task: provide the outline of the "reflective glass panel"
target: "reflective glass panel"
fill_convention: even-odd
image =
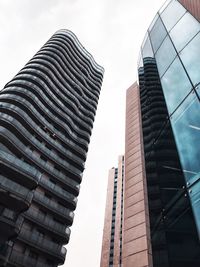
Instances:
[[[168,5],[171,0],[167,0],[160,9],[159,12],[160,13],[162,13],[164,10]]]
[[[180,51],[197,33],[200,29],[200,25],[198,21],[189,13],[187,12],[175,26],[171,31],[170,34],[173,41],[178,51]]]
[[[191,178],[197,174],[200,174],[200,165],[199,161],[200,157],[200,115],[199,117],[200,111],[200,105],[199,101],[194,93],[191,93],[175,113],[172,117],[172,125],[177,146],[179,153],[184,174],[187,181],[190,181]]]
[[[192,86],[186,74],[180,61],[178,57],[177,57],[164,75],[161,80],[162,85],[169,113],[171,114],[175,109],[181,101],[182,101],[192,88]]]
[[[138,65],[138,69],[141,67],[143,67],[143,57],[142,59],[141,50],[139,54]]]
[[[143,58],[148,57],[154,57],[150,41],[149,37],[147,37],[146,42],[144,44],[142,51]]]
[[[156,14],[150,25],[148,30],[149,30],[150,32],[153,27],[158,17],[159,17],[158,14]]]
[[[150,36],[154,52],[156,52],[159,47],[167,34],[167,33],[161,20],[159,16],[153,27],[151,31],[150,32]]]
[[[185,9],[178,1],[174,0],[168,5],[161,15],[161,17],[168,31],[169,30],[177,23],[177,22],[183,15],[186,11]]]
[[[161,46],[157,52],[155,56],[160,76],[161,77],[172,62],[174,59],[176,55],[176,52],[171,42],[171,41],[168,36],[167,36]]]
[[[182,58],[183,63],[186,68],[189,75],[192,80],[193,83],[196,84],[200,82],[200,34],[198,34],[184,49],[180,54],[181,60]]]

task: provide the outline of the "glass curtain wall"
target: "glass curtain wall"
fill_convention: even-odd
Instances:
[[[177,0],[167,1],[156,15],[149,28],[143,42],[140,53],[138,67],[142,115],[142,120],[147,178],[151,229],[153,249],[154,266],[177,266],[194,266],[200,266],[200,250],[199,246],[200,228],[200,101],[200,24]]]

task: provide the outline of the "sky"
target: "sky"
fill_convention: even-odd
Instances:
[[[157,11],[163,4],[164,0],[70,0],[0,0],[0,89],[4,86],[27,62],[53,34],[56,30],[65,28],[73,31],[84,46],[94,57],[97,62],[105,68],[105,74],[88,154],[87,160],[76,211],[70,241],[67,247],[68,251],[64,267],[99,267],[100,263],[101,245],[104,218],[107,184],[108,170],[114,166],[117,166],[118,156],[124,153],[125,104],[126,89],[137,79],[137,64],[139,49],[147,29]]]

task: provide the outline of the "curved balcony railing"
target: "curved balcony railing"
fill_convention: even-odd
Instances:
[[[58,35],[54,36],[52,36],[52,37],[44,46],[44,47],[48,44],[56,43],[57,44],[65,49],[66,53],[69,53],[70,58],[74,61],[78,69],[82,69],[84,73],[86,73],[89,78],[96,82],[100,87],[102,82],[102,77],[99,77],[97,72],[94,73],[92,69],[88,66],[85,65],[85,64],[80,58],[75,51],[76,50],[74,46],[72,48],[72,43],[70,42],[63,42],[63,40],[62,36]],[[97,93],[99,93],[98,91]]]
[[[64,218],[64,222],[68,222],[69,225],[71,225],[73,221],[74,215],[74,213],[70,210],[50,199],[44,195],[43,195],[36,191],[34,194],[34,200],[39,203],[58,216],[60,216],[63,220]]]
[[[71,39],[75,42],[76,45],[75,46],[76,48],[80,53],[81,58],[85,60],[86,63],[90,66],[91,66],[93,71],[95,70],[99,73],[98,74],[102,76],[104,71],[104,70],[101,66],[96,63],[93,57],[82,45],[78,39],[75,35],[75,34],[68,30],[62,29],[56,32],[54,36],[58,35],[62,35],[63,37],[67,37]]]
[[[91,87],[90,90],[93,89],[93,93],[96,97],[98,94],[99,88],[101,85],[101,80],[98,80],[92,76],[90,71],[89,73],[78,61],[73,55],[67,44],[60,43],[59,41],[54,40],[50,40],[49,42],[42,47],[42,49],[45,48],[54,48],[59,50],[62,56],[63,55],[65,60],[65,64],[68,66],[69,66],[71,72],[72,72],[76,75],[84,75],[84,77],[87,81],[91,83]]]
[[[83,125],[86,131],[93,122],[96,108],[92,107],[80,94],[81,93],[76,92],[78,88],[76,83],[69,79],[65,81],[60,77],[61,75],[57,69],[50,63],[48,58],[43,55],[39,55],[37,58],[37,65],[35,62],[36,60],[34,60],[34,68],[33,67],[33,63],[29,63],[26,69],[22,70],[15,78],[15,81],[19,80],[21,75],[25,73],[26,74],[30,74],[30,69],[32,78],[34,78],[31,72],[34,72],[35,76],[39,76],[36,81],[31,80],[33,87],[34,85],[46,92],[49,100],[53,103],[55,107],[50,107],[61,113],[70,115],[74,122]],[[74,109],[77,114],[78,112],[78,117],[74,117],[72,112],[69,110]],[[42,77],[41,73],[42,71],[43,77],[45,74],[45,78]],[[76,90],[74,90],[73,86],[76,86]],[[69,94],[73,92],[73,96]],[[12,80],[8,85],[14,81]],[[21,80],[25,80],[23,77]],[[73,105],[77,105],[76,107]]]
[[[59,262],[60,263],[64,263],[66,253],[66,249],[62,249],[64,248],[62,246],[55,243],[42,237],[42,238],[35,233],[24,228],[22,228],[18,237],[18,239],[22,240],[28,244],[33,246],[40,251],[42,250],[44,253],[52,255],[56,257]]]
[[[29,208],[24,214],[24,217],[29,218],[34,221],[41,226],[47,230],[54,233],[54,234],[58,235],[59,239],[64,242],[67,243],[68,243],[71,232],[70,229],[63,224],[56,222],[51,217],[47,215],[45,216],[40,212],[39,212],[33,208]]]
[[[68,61],[66,61],[65,55],[62,55],[63,51],[63,48],[58,46],[58,44],[52,41],[50,43],[42,47],[42,48],[37,54],[34,58],[35,59],[43,58],[44,60],[48,59],[48,62],[51,64],[55,71],[59,73],[60,80],[65,81],[72,82],[78,85],[79,93],[81,89],[84,94],[84,98],[82,101],[87,102],[89,103],[85,104],[93,110],[96,106],[98,102],[100,92],[100,86],[96,87],[94,85],[93,83],[89,85],[88,84],[85,79],[80,73],[82,66],[79,67],[79,72],[75,72],[75,69],[74,69],[71,64],[70,66]],[[80,95],[76,95],[80,100]],[[60,69],[62,66],[62,70]],[[97,88],[95,90],[94,87]]]
[[[54,127],[46,121],[44,121],[44,128],[48,129],[51,133],[55,134],[57,138],[67,145],[71,148],[73,148],[73,152],[74,151],[78,153],[82,156],[84,155],[85,151],[76,144],[71,140],[67,138],[60,132]],[[25,127],[27,127],[26,124],[27,122],[29,126],[28,128],[33,128],[31,129],[35,130],[36,134],[39,134],[49,142],[54,143],[54,146],[57,145],[55,146],[59,145],[58,142],[56,142],[46,134],[44,134],[44,130],[43,130],[33,121],[31,117],[26,114],[23,110],[19,109],[19,113],[18,116],[21,115],[22,119],[20,123],[24,123]],[[3,95],[0,95],[0,99],[4,100],[3,99]],[[3,105],[3,101],[1,101],[1,105]],[[8,94],[5,94],[5,98],[6,96]],[[77,159],[79,158],[75,156]]]
[[[48,149],[45,145],[40,142],[29,133],[23,126],[19,127],[19,123],[15,123],[18,122],[10,116],[5,113],[1,115],[0,120],[1,121],[6,121],[7,123],[11,123],[12,126],[6,125],[3,127],[0,126],[0,134],[2,134],[5,138],[6,136],[13,141],[16,146],[20,146],[24,149],[22,153],[24,152],[28,152],[29,148],[21,141],[25,137],[28,142],[34,147],[36,147],[38,151],[39,151],[57,165],[65,172],[69,172],[69,176],[71,172],[71,174],[78,177],[82,175],[82,171],[76,167],[66,161],[66,160],[62,159],[58,156],[53,151]],[[15,131],[15,135],[12,133],[10,129],[12,129],[12,127]]]
[[[76,46],[73,41],[68,38],[65,37],[68,37],[64,35],[60,32],[61,33],[57,33],[48,41],[54,40],[54,39],[58,40],[59,44],[62,44],[68,47],[70,50],[73,59],[74,57],[78,62],[78,66],[84,66],[84,67],[87,71],[89,73],[93,76],[94,79],[98,79],[100,82],[102,79],[104,71],[102,67],[102,71],[100,72],[95,68],[92,66],[90,60],[88,62],[85,58],[80,51]]]
[[[37,186],[39,181],[41,177],[41,173],[33,167],[12,155],[6,152],[0,150],[0,165],[6,165],[10,170],[10,168],[20,174],[20,172],[23,176],[22,178],[25,176],[28,181],[25,181],[23,182],[28,188],[33,188]],[[20,175],[19,178],[20,180]],[[29,187],[28,186],[29,184]]]
[[[10,132],[7,130],[8,131],[4,131],[4,139],[6,136],[6,140],[9,140],[10,143],[15,146],[15,150],[17,148],[20,153],[22,150],[27,157],[35,162],[37,166],[38,166],[47,172],[51,176],[55,177],[56,179],[59,178],[60,178],[62,182],[63,182],[71,188],[75,194],[78,194],[79,190],[79,182],[81,181],[78,182],[67,176],[61,172],[57,170],[46,162],[43,161],[37,156],[27,147],[15,136]],[[25,162],[21,161],[23,165],[23,163]],[[40,177],[41,179],[41,174]]]
[[[66,114],[60,109],[58,105],[56,106],[54,102],[53,104],[53,98],[51,102],[37,85],[30,81],[26,80],[24,79],[26,78],[20,79],[19,78],[10,82],[8,86],[4,90],[2,93],[7,93],[7,89],[11,86],[22,88],[26,87],[25,88],[30,90],[33,89],[33,91],[31,92],[38,94],[39,97],[38,97],[37,101],[45,102],[46,108],[44,111],[47,109],[48,110],[56,111],[57,112],[53,115],[57,117],[63,116],[65,119],[66,117],[65,126],[61,125],[64,123],[58,123],[63,130],[69,132],[72,138],[79,141],[79,143],[88,144],[88,140],[90,135],[88,132],[82,130],[76,126],[73,122],[69,116],[68,119],[67,119]],[[34,112],[36,115],[37,113],[36,118],[41,117],[42,120],[45,125],[49,124],[45,118],[35,109],[34,108]],[[70,123],[70,128],[66,123],[67,120]],[[78,136],[78,131],[80,136],[81,135],[85,137],[85,139],[82,139],[84,138]],[[79,126],[84,123],[81,119],[80,122],[79,120],[80,124]],[[13,94],[15,94],[15,90],[14,88]],[[55,123],[55,120],[52,121]],[[75,118],[74,114],[71,116],[74,116]],[[89,127],[88,124],[87,127]],[[42,95],[42,100],[41,98]]]
[[[17,211],[24,210],[29,207],[29,206],[31,203],[33,195],[33,192],[30,192],[30,190],[19,184],[11,180],[0,174],[0,189],[6,192],[6,193],[9,192],[9,194],[6,199],[7,199],[7,205],[11,204],[13,209],[14,208],[14,206]],[[0,200],[3,195],[1,192],[0,196]],[[9,200],[11,197],[12,201]]]
[[[64,105],[68,110],[69,111],[64,113],[69,114],[74,122],[83,125],[87,131],[92,127],[94,119],[94,114],[86,109],[85,104],[87,103],[82,104],[84,94],[81,91],[72,95],[72,90],[69,84],[66,85],[59,75],[61,75],[59,73],[55,73],[48,69],[48,62],[42,60],[40,56],[39,58],[41,59],[35,59],[31,64],[31,62],[25,67],[27,68],[20,70],[20,74],[30,74],[37,77],[42,80],[45,80],[48,84],[46,85],[50,84],[54,91],[54,95],[55,93],[59,99],[64,103]],[[72,116],[75,114],[77,116]],[[76,88],[78,88],[77,86],[76,84]],[[90,127],[86,126],[89,125]],[[66,89],[67,86],[67,91]]]
[[[79,138],[74,132],[71,136],[71,129],[68,128],[70,127],[64,127],[68,129],[69,130],[67,130],[63,128],[63,122],[61,122],[57,119],[54,119],[55,116],[49,112],[45,119],[41,117],[43,116],[35,109],[39,107],[33,105],[31,109],[30,108],[30,102],[32,101],[27,101],[26,99],[26,95],[23,96],[22,90],[20,90],[22,96],[18,96],[18,94],[17,90],[14,92],[8,92],[8,94],[6,94],[0,95],[1,108],[8,106],[8,108],[15,107],[13,110],[19,109],[19,115],[21,115],[23,119],[25,117],[24,116],[29,118],[28,122],[30,125],[30,123],[34,123],[36,127],[43,124],[43,128],[47,128],[49,132],[56,135],[59,139],[63,140],[63,142],[73,144],[74,146],[73,150],[84,153],[85,149],[81,148],[82,144],[83,144],[85,148],[88,144],[88,142],[83,139]],[[40,122],[38,124],[38,118],[41,118]],[[52,124],[50,123],[49,122],[49,118],[52,122]],[[29,126],[33,129],[32,124]],[[37,116],[40,114],[40,117]]]
[[[15,266],[19,266],[28,267],[26,266],[33,267],[53,267],[56,265],[54,264],[50,265],[49,263],[47,264],[44,262],[43,262],[40,260],[32,258],[28,255],[29,256],[24,255],[24,253],[20,253],[19,251],[13,249],[11,254],[9,258],[9,263]]]
[[[46,188],[46,189],[59,196],[62,200],[66,202],[70,205],[71,203],[72,208],[75,209],[76,207],[77,201],[77,197],[74,197],[74,195],[70,193],[58,186],[53,183],[45,178],[42,177],[40,181],[40,184]]]
[[[67,62],[64,54],[63,56],[63,51],[59,51],[62,49],[58,46],[54,45],[54,48],[52,44],[48,44],[42,48],[38,54],[39,55],[45,55],[52,58],[54,62],[58,62],[59,66],[56,67],[62,67],[63,69],[62,73],[63,79],[68,80],[69,78],[79,86],[84,92],[84,96],[86,100],[87,101],[95,108],[98,102],[99,95],[96,95],[96,92],[98,92],[99,88],[93,84],[92,85],[91,87],[86,83],[88,82],[88,78],[85,80],[82,75],[76,71],[75,70],[72,66],[67,66],[69,65],[68,60]],[[95,90],[91,91],[92,87],[95,87]],[[89,83],[91,82],[90,80]]]
[[[82,88],[80,91],[80,86],[79,86],[69,78],[65,81],[63,80],[61,75],[59,72],[49,61],[43,54],[39,54],[31,60],[27,65],[27,69],[23,69],[22,72],[26,72],[27,70],[32,68],[32,69],[36,70],[41,71],[54,82],[56,80],[57,85],[53,87],[57,92],[58,94],[58,89],[55,88],[59,85],[59,91],[61,91],[64,96],[64,101],[68,102],[69,108],[71,107],[75,112],[79,111],[79,117],[87,123],[92,123],[94,120],[94,116],[96,108],[96,105],[95,107],[90,105],[90,102],[86,100],[83,96]],[[77,107],[79,107],[79,110],[77,110]]]

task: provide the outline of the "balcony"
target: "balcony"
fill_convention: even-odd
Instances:
[[[74,216],[74,213],[70,210],[61,205],[45,196],[35,191],[33,200],[38,203],[48,210],[55,214],[56,216],[60,217],[61,221],[62,219],[64,223],[68,223],[68,225],[72,225],[73,220]]]
[[[52,263],[50,266],[50,264],[46,264],[43,262],[39,260],[32,258],[21,253],[15,250],[13,250],[11,256],[10,254],[9,263],[15,265],[15,266],[19,266],[28,267],[26,266],[33,267],[54,267],[57,265]]]
[[[23,218],[20,216],[17,217],[15,212],[6,208],[4,208],[0,214],[0,229],[1,239],[0,241],[4,243],[5,242],[10,239],[18,235],[21,228],[23,222]]]
[[[66,249],[60,245],[53,242],[49,240],[47,240],[43,237],[38,236],[36,233],[25,229],[26,228],[22,228],[18,237],[18,239],[22,241],[30,246],[34,247],[36,249],[41,253],[41,251],[46,254],[55,257],[56,261],[58,261],[59,264],[63,264],[65,260],[66,253]],[[34,266],[36,265],[31,265]]]
[[[70,234],[71,233],[70,229],[63,224],[56,222],[50,217],[48,215],[44,216],[43,214],[36,210],[32,208],[31,208],[26,212],[24,213],[24,217],[27,218],[41,226],[46,230],[44,231],[50,231],[52,235],[57,235],[55,236],[59,237],[60,242],[67,244],[69,240]]]
[[[26,187],[30,189],[31,189],[35,188],[38,184],[41,175],[42,174],[33,167],[14,156],[6,152],[2,151],[0,151],[0,164],[1,172],[7,174],[5,175],[9,177],[13,177],[17,183],[22,184]]]
[[[40,184],[48,190],[54,194],[58,197],[64,202],[72,209],[74,210],[76,207],[77,203],[77,199],[74,195],[70,193],[65,190],[64,190],[60,187],[56,185],[47,179],[42,177],[40,181]]]
[[[27,209],[31,203],[33,195],[33,193],[28,189],[16,183],[2,175],[0,175],[0,202],[6,207],[11,208],[17,212],[19,212],[23,211]]]

